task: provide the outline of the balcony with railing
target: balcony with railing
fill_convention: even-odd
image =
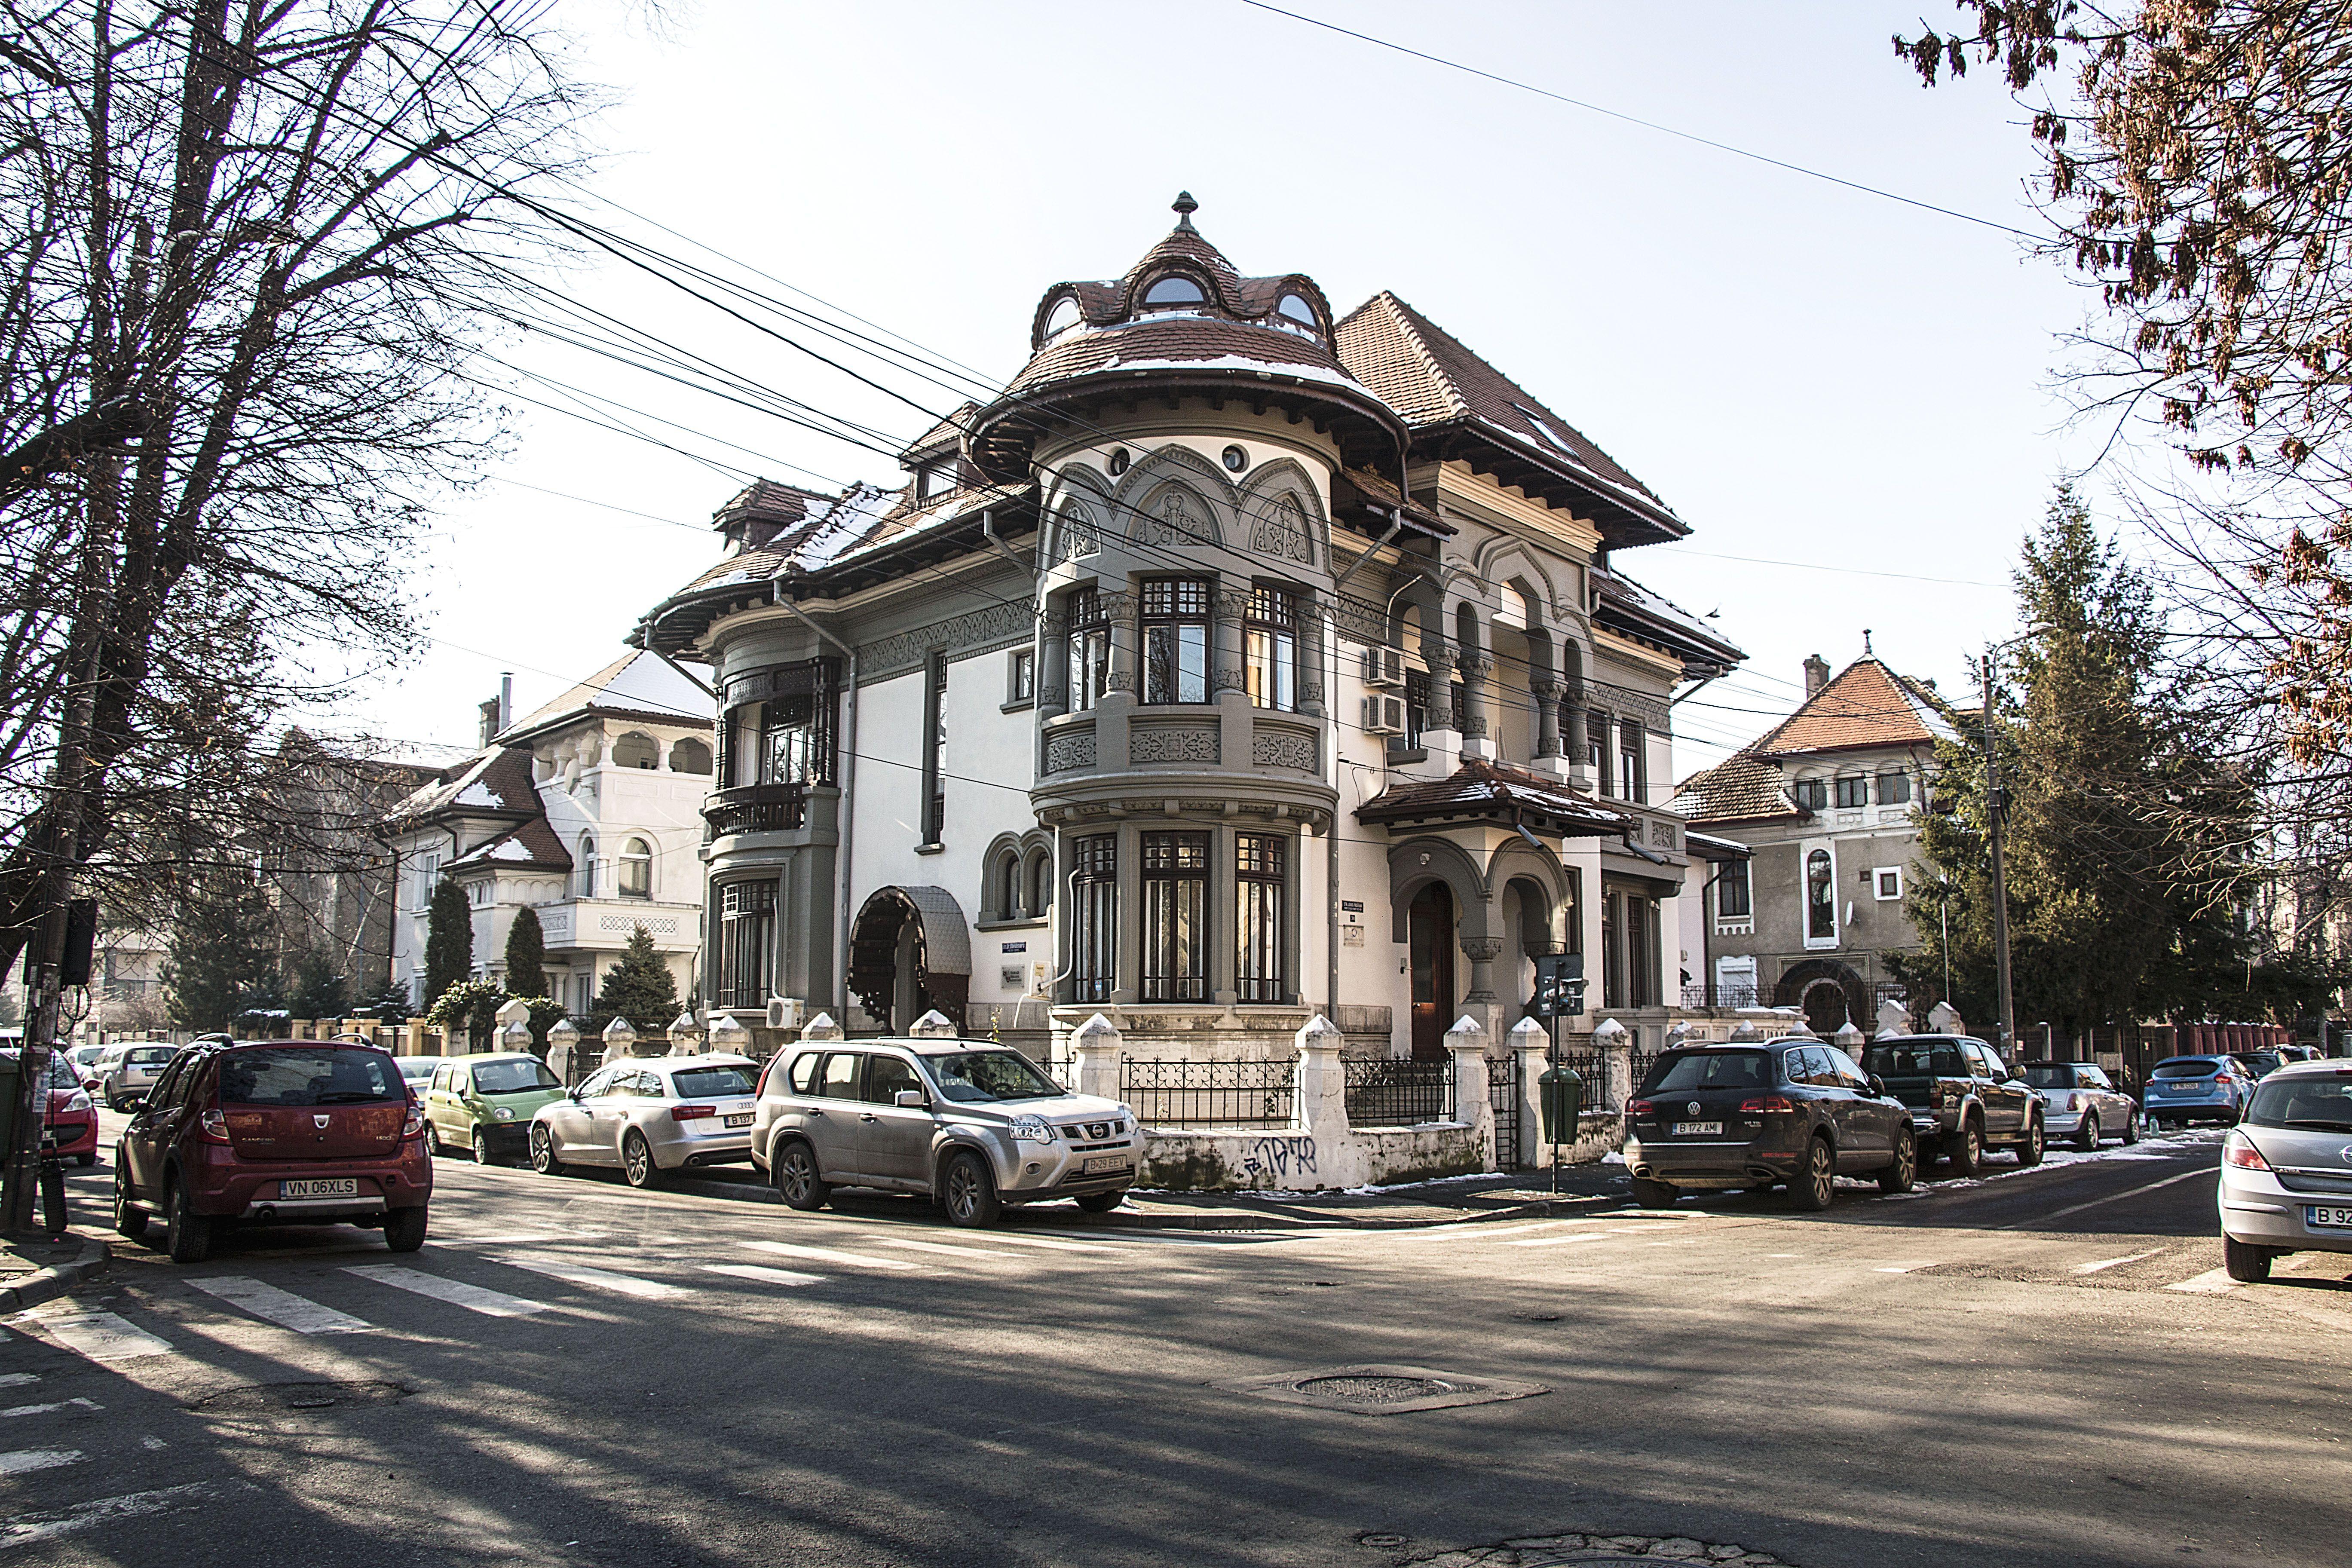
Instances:
[[[801,828],[805,823],[807,805],[807,785],[799,783],[746,784],[715,792],[706,798],[701,810],[713,837],[746,832],[790,831]]]

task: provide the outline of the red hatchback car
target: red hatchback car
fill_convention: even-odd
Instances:
[[[93,1102],[72,1062],[63,1051],[52,1050],[48,1057],[48,1080],[44,1128],[55,1137],[57,1155],[84,1166],[95,1164],[98,1152],[98,1124]],[[0,1054],[12,1060],[21,1060],[21,1051],[11,1049]]]
[[[157,1218],[165,1226],[164,1248],[175,1262],[196,1263],[207,1258],[216,1237],[236,1225],[349,1224],[383,1230],[392,1251],[413,1252],[425,1241],[433,1176],[423,1113],[389,1053],[357,1044],[281,1041],[198,1045],[177,1055],[123,1132],[116,1152],[115,1228],[127,1238],[142,1239]]]

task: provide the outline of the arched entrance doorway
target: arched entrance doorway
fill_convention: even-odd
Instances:
[[[1810,1029],[1826,1037],[1849,1022],[1867,1030],[1871,1015],[1870,991],[1861,975],[1848,964],[1832,959],[1811,959],[1790,966],[1782,973],[1775,988],[1772,1005],[1801,1008]]]
[[[1454,998],[1454,901],[1444,881],[1432,880],[1416,892],[1407,910],[1409,958],[1412,984],[1412,1052],[1414,1060],[1432,1061],[1446,1059],[1444,1037]]]
[[[962,1028],[970,984],[970,929],[954,897],[940,887],[891,887],[877,889],[863,904],[851,929],[850,989],[867,1014],[888,1033],[902,1033],[927,1012],[936,1010]]]
[[[1834,1035],[1848,1020],[1847,1002],[1843,988],[1833,981],[1820,980],[1806,987],[1801,1005],[1808,1026],[1815,1034],[1825,1037]]]

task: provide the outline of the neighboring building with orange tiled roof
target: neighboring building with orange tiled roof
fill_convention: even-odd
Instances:
[[[1814,1026],[1829,1033],[1849,1019],[1867,1032],[1876,1032],[1878,1006],[1898,988],[1887,957],[1918,945],[1904,903],[1917,847],[1914,814],[1927,804],[1936,744],[1956,734],[1932,684],[1907,678],[1867,653],[1833,677],[1818,655],[1805,662],[1807,697],[1793,713],[1727,760],[1685,781],[1668,805],[1697,829],[1731,836],[1755,851],[1747,864],[1728,863],[1711,886],[1703,914],[1706,974],[1710,1001],[1803,1006]]]

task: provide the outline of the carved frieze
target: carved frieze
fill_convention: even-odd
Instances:
[[[953,658],[1031,641],[1034,635],[1034,608],[1026,602],[1012,601],[862,645],[857,653],[860,683],[919,667],[934,653],[944,652]]]
[[[1253,522],[1250,545],[1251,550],[1277,559],[1312,565],[1312,547],[1306,518],[1292,497],[1279,497],[1271,512],[1258,517]]]
[[[1222,760],[1219,731],[1209,726],[1158,726],[1133,728],[1129,734],[1129,762],[1134,764],[1186,763],[1216,763]]]
[[[1316,745],[1312,738],[1299,733],[1277,731],[1271,732],[1260,731],[1253,736],[1253,764],[1258,767],[1277,767],[1312,773],[1317,767]]]
[[[1048,773],[1090,768],[1096,765],[1097,758],[1096,734],[1091,729],[1053,734],[1046,739],[1045,750],[1045,767]]]

